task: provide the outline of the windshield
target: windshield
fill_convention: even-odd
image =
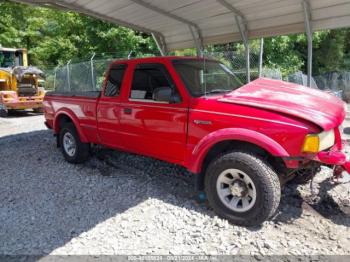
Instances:
[[[22,65],[23,63],[22,58],[23,60],[23,56],[21,52],[17,51],[0,51],[0,67],[6,68],[8,67],[12,67],[18,65]]]
[[[232,91],[242,86],[243,85],[235,75],[224,65],[217,61],[209,60],[200,60],[196,59],[190,60],[181,59],[173,61],[173,65],[192,96],[197,97],[210,94],[224,93]]]

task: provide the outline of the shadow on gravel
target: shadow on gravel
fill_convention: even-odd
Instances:
[[[75,237],[90,230],[106,220],[124,212],[151,198],[184,208],[205,214],[214,215],[206,206],[195,201],[195,192],[191,177],[184,169],[155,160],[103,149],[98,150],[89,162],[83,165],[71,165],[65,162],[59,150],[55,146],[55,142],[50,131],[46,130],[10,136],[0,137],[0,153],[1,165],[0,188],[0,254],[17,255],[35,255],[44,256],[56,249],[63,246]]]
[[[159,200],[166,201],[171,204],[189,209],[206,215],[212,218],[216,216],[216,215],[209,206],[208,202],[205,200],[200,200],[198,196],[198,192],[195,185],[196,183],[196,176],[186,170],[185,168],[159,160],[134,154],[103,148],[98,148],[93,151],[93,155],[98,161],[90,161],[85,165],[87,166],[98,169],[103,176],[111,176],[116,169],[126,173],[133,174],[138,174],[139,178],[146,177],[154,181],[166,179],[168,183],[169,187],[164,187],[160,184],[161,189],[175,197],[176,201],[175,202],[165,198],[166,199],[159,198]],[[263,226],[255,226],[246,228],[250,231],[259,231]],[[178,203],[187,203],[183,205]]]
[[[340,199],[338,204],[334,199],[328,192],[337,185],[332,183],[330,177],[320,183],[319,186],[320,186],[319,191],[321,193],[321,197],[314,201],[312,199],[308,201],[309,205],[321,215],[325,218],[332,220],[333,223],[350,227],[350,223],[349,212],[344,212],[345,209],[349,209],[349,199]]]
[[[40,115],[44,115],[41,113],[34,113],[33,111],[27,110],[10,110],[8,114],[7,118],[11,118],[24,117],[28,117]]]
[[[319,187],[317,191],[319,192],[315,197],[311,196],[311,189],[309,197],[303,197],[298,190],[298,184],[288,184],[282,191],[282,196],[279,211],[274,220],[277,223],[290,223],[297,218],[301,217],[303,210],[307,210],[307,211],[330,220],[334,223],[339,225],[350,226],[350,220],[349,213],[342,212],[344,207],[339,205],[329,193],[329,192],[335,185],[331,183],[331,178],[325,180],[318,184]],[[306,184],[305,187],[309,187],[309,184]],[[344,206],[349,204],[345,203],[344,202]]]
[[[1,165],[0,188],[0,254],[6,254],[45,255],[62,246],[81,234],[90,230],[106,220],[124,212],[151,198],[212,217],[216,215],[203,203],[197,203],[193,177],[183,168],[150,158],[104,149],[95,149],[94,155],[85,165],[71,165],[65,162],[59,150],[55,146],[55,142],[50,131],[46,130],[0,138],[0,153]],[[275,222],[288,223],[301,215],[303,201],[294,186],[288,186],[283,192],[282,202],[280,208],[280,215],[275,218]],[[255,227],[248,230],[257,231],[260,227]]]
[[[279,223],[287,223],[285,224],[291,223],[302,215],[302,209],[303,199],[297,189],[297,185],[293,184],[287,184],[282,190],[281,200],[277,214],[273,220],[274,222]]]

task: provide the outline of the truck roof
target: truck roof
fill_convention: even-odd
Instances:
[[[155,57],[149,57],[137,58],[123,59],[119,59],[113,62],[113,64],[124,63],[128,63],[129,61],[133,61],[138,63],[142,63],[146,62],[151,63],[155,63],[167,61],[176,60],[203,60],[204,58],[193,56],[157,56]],[[206,58],[206,60],[210,60],[215,61],[214,59]]]

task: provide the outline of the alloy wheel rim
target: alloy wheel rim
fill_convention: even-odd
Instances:
[[[231,210],[235,212],[245,212],[251,209],[254,205],[257,197],[256,188],[251,178],[244,172],[240,170],[236,169],[225,169],[218,177],[216,186],[219,198],[224,205]]]
[[[68,156],[73,157],[75,155],[76,149],[76,142],[74,136],[70,133],[68,132],[64,134],[63,139],[63,145],[64,149]]]

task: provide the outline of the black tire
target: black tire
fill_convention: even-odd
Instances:
[[[8,111],[4,109],[0,109],[0,117],[6,118],[8,115]]]
[[[79,136],[73,123],[65,123],[62,127],[59,134],[59,143],[63,154],[66,160],[70,163],[77,164],[85,162],[89,158],[90,154],[90,144],[88,143],[82,143]],[[75,146],[75,150],[73,154],[69,154],[66,147],[64,145],[64,138],[66,135],[72,138],[72,141],[74,138]]]
[[[300,169],[296,171],[295,172],[295,177],[290,181],[292,184],[303,185],[308,183],[316,174],[321,169],[317,168],[307,168],[303,169]]]
[[[257,226],[274,215],[279,205],[281,194],[281,188],[278,176],[274,170],[265,162],[256,156],[245,152],[235,151],[223,155],[210,163],[206,171],[205,180],[205,189],[209,203],[216,213],[220,216],[228,220],[234,224],[244,226]],[[256,193],[255,202],[249,210],[242,212],[236,212],[225,205],[220,198],[217,189],[217,182],[220,175],[223,172],[228,169],[236,169],[244,172],[252,181],[255,187]]]

